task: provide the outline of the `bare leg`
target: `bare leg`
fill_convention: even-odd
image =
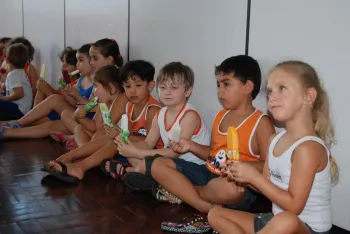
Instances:
[[[86,130],[83,126],[79,124],[79,125],[76,126],[74,130],[74,138],[78,146],[78,148],[85,144],[86,143],[90,141],[93,134]],[[99,138],[94,138],[97,139]]]
[[[64,163],[69,163],[77,159],[87,157],[93,154],[108,144],[110,140],[106,137],[102,137],[93,141],[87,143],[80,147],[65,154],[64,154],[58,158],[56,160],[60,161]],[[53,165],[50,161],[49,165]]]
[[[74,116],[74,112],[69,110],[64,110],[61,115],[61,118],[64,123],[69,130],[73,133],[74,133],[75,129],[79,124],[76,120]]]
[[[43,101],[46,97],[44,93],[38,90],[37,91],[37,92],[35,96],[33,107],[37,106],[39,103]]]
[[[67,173],[70,175],[82,180],[86,171],[90,169],[100,165],[103,159],[109,158],[113,158],[113,156],[117,154],[118,150],[117,151],[117,146],[112,142],[110,142],[110,143],[87,158],[77,163],[66,164],[67,168]],[[60,165],[56,163],[53,164],[57,171],[61,171],[62,169]]]
[[[49,136],[52,131],[60,131],[69,133],[69,131],[65,126],[62,121],[58,120],[56,121],[48,121],[44,123],[31,127],[12,129],[8,128],[2,133],[2,137],[5,138],[41,138]]]
[[[306,226],[296,215],[290,212],[286,211],[275,216],[262,230],[257,233],[262,234],[279,233],[288,234],[306,234],[310,233],[309,229]]]
[[[101,125],[95,133],[92,138],[93,139],[95,139],[105,135],[105,130],[103,125]]]
[[[198,192],[192,184],[183,174],[176,170],[175,162],[171,159],[167,158],[157,158],[153,163],[151,170],[151,173],[154,179],[160,184],[167,190],[171,193],[178,197],[183,201],[192,206],[201,212],[208,212],[210,208],[211,204],[200,197]]]
[[[74,111],[74,108],[67,103],[63,98],[62,96],[55,94],[54,94],[45,99],[44,101],[39,104],[34,108],[26,115],[17,121],[20,125],[25,126],[26,126],[40,119],[49,115],[52,111],[56,111],[59,115],[60,114],[65,110],[69,110]]]
[[[208,216],[208,220],[210,224],[213,229],[221,234],[229,234],[233,233],[238,234],[251,234],[255,233],[254,230],[254,214],[249,213],[240,211],[235,211],[217,206],[210,210]],[[279,232],[269,232],[272,233],[281,233]]]

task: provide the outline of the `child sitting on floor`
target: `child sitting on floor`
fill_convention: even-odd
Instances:
[[[30,85],[27,77],[24,71],[25,64],[26,64],[29,56],[28,49],[23,45],[19,43],[11,45],[7,50],[6,60],[9,66],[9,72],[7,76],[5,84],[6,90],[6,96],[0,94],[0,109],[1,111],[0,120],[8,120],[21,118],[25,114],[30,111],[32,104],[32,93]]]

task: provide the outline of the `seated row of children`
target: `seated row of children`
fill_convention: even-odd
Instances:
[[[270,71],[266,85],[269,110],[274,120],[284,123],[286,129],[276,134],[270,117],[254,107],[252,103],[260,91],[261,83],[261,72],[258,62],[249,56],[241,55],[228,58],[215,68],[218,99],[223,108],[215,117],[210,134],[198,111],[188,102],[194,87],[194,74],[191,68],[178,62],[169,63],[162,68],[154,81],[155,69],[151,63],[141,60],[130,61],[123,66],[117,42],[107,39],[103,39],[93,44],[81,47],[76,53],[81,77],[75,86],[54,91],[47,96],[42,88],[42,100],[28,114],[17,120],[7,122],[0,126],[0,138],[12,138],[45,137],[50,135],[57,140],[74,143],[71,151],[45,164],[43,169],[56,178],[71,183],[77,183],[83,179],[86,171],[97,166],[114,179],[119,179],[133,191],[151,190],[156,199],[165,202],[178,203],[185,202],[200,211],[176,223],[162,222],[162,230],[186,233],[203,233],[212,229],[221,233],[328,233],[332,225],[331,214],[331,184],[337,180],[337,167],[329,151],[334,136],[329,114],[329,101],[316,72],[309,64],[299,61],[287,61],[278,64]],[[238,131],[239,163],[228,160],[227,129],[232,126]],[[273,202],[273,213],[253,214],[247,212],[256,198],[259,192]],[[94,98],[108,106],[112,124],[104,124],[104,113],[96,106],[87,111],[87,103]],[[124,130],[118,124],[123,114],[127,115],[130,136],[126,139],[122,134]],[[93,92],[82,99],[81,89],[84,79],[86,85],[93,84]],[[156,87],[160,102],[153,98],[151,92]],[[68,55],[64,54],[62,63],[67,62]],[[51,113],[56,113],[57,119],[50,118]],[[89,118],[88,113],[95,113],[93,119]],[[179,138],[173,133],[180,129]]]

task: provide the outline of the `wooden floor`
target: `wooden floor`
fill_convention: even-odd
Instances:
[[[60,144],[48,139],[40,140],[21,140],[0,142],[0,233],[113,233],[160,233],[160,222],[165,221],[175,221],[195,211],[186,205],[161,204],[155,201],[150,193],[131,192],[120,183],[108,178],[97,168],[88,172],[83,181],[77,185],[68,185],[53,178],[40,170],[44,162],[55,158],[66,151]],[[345,233],[335,229],[333,233]]]

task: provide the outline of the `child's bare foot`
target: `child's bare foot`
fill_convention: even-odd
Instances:
[[[75,177],[79,179],[80,180],[82,180],[84,176],[84,172],[80,164],[76,163],[77,164],[65,164],[67,168],[67,174],[73,177]],[[62,167],[58,163],[53,161],[53,166],[57,172],[62,172]]]

